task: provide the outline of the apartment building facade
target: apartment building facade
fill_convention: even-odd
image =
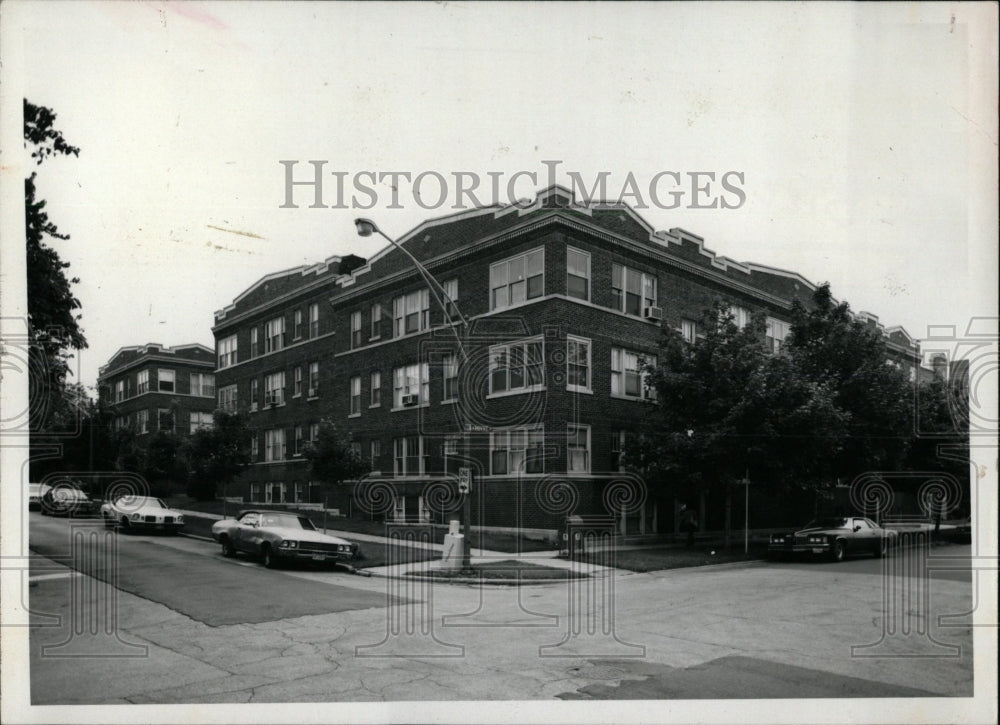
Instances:
[[[610,514],[626,533],[673,530],[674,502],[622,469],[620,457],[654,392],[643,383],[642,363],[654,362],[664,325],[694,341],[704,311],[720,300],[730,306],[737,324],[746,324],[754,312],[766,315],[768,343],[777,351],[788,332],[793,299],[808,304],[815,286],[796,273],[731,261],[706,249],[702,239],[681,229],[657,232],[624,203],[576,206],[569,190],[556,186],[541,192],[531,205],[482,208],[423,223],[399,241],[441,285],[430,284],[407,256],[390,245],[369,260],[332,258],[322,265],[284,271],[260,280],[215,317],[219,407],[249,411],[254,434],[253,464],[241,477],[245,499],[267,503],[325,502],[347,513],[369,513],[399,520],[440,522],[456,516],[458,470],[471,468],[473,525],[557,530],[569,514]],[[312,481],[303,451],[325,417],[346,430],[373,471],[365,480],[330,490]],[[900,365],[918,365],[919,349],[900,327],[885,331]]]
[[[216,405],[215,372],[215,354],[211,348],[198,343],[167,347],[154,342],[143,345],[120,348],[98,372],[98,392],[102,405],[113,412],[112,426],[115,430],[130,429],[140,437],[159,431],[165,431],[186,435],[200,428],[211,426]]]

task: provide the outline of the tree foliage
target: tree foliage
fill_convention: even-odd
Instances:
[[[311,474],[313,478],[324,483],[333,485],[360,477],[370,470],[369,462],[365,461],[357,450],[351,446],[351,438],[332,422],[327,419],[320,422],[317,439],[305,447],[304,455],[310,462]]]
[[[218,410],[213,414],[213,427],[200,429],[193,433],[186,442],[184,453],[190,472],[188,493],[199,500],[212,500],[216,495],[219,487],[232,481],[250,462],[252,432],[248,426],[247,417],[244,413],[231,413]]]

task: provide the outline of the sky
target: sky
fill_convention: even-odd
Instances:
[[[814,282],[830,281],[835,296],[923,339],[930,325],[955,325],[961,334],[974,316],[996,316],[997,265],[996,6],[971,4],[471,4],[26,2],[3,4],[5,99],[23,96],[58,113],[57,128],[81,150],[79,158],[54,158],[38,168],[38,186],[52,219],[71,239],[51,243],[72,266],[90,348],[79,355],[77,375],[87,386],[119,347],[146,344],[212,343],[213,314],[265,274],[349,253],[370,256],[382,247],[377,237],[357,238],[352,220],[370,216],[393,238],[453,208],[420,208],[437,194],[432,175],[420,198],[404,183],[393,205],[389,180],[377,185],[372,209],[351,208],[350,181],[361,171],[443,174],[454,197],[454,173],[499,174],[503,187],[517,171],[535,172],[538,184],[521,176],[513,191],[528,197],[548,184],[545,161],[559,161],[554,180],[566,185],[575,171],[588,187],[606,171],[608,196],[616,199],[631,174],[650,208],[637,210],[655,229],[683,228],[705,238],[705,246],[726,257],[795,271]],[[296,208],[286,208],[283,160],[297,160],[297,179],[309,178],[311,159],[348,180],[347,208],[310,208],[311,191],[295,188]],[[737,208],[692,208],[691,172],[721,175],[734,171],[744,198]],[[653,177],[675,171],[687,189],[677,209],[657,208],[647,192]],[[323,190],[326,203],[335,203],[332,172]],[[8,284],[4,315],[19,309]]]

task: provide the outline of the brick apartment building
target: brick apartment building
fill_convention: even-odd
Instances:
[[[114,411],[112,426],[116,431],[127,427],[141,436],[161,430],[187,434],[201,427],[210,427],[216,404],[215,377],[215,355],[211,349],[201,344],[190,344],[167,347],[154,343],[120,348],[99,371],[98,388],[101,403]]]
[[[620,470],[620,453],[651,394],[639,373],[642,360],[655,359],[662,325],[674,328],[693,341],[703,312],[719,299],[730,305],[740,325],[753,313],[766,314],[768,342],[777,349],[788,332],[792,300],[808,303],[815,286],[796,273],[729,260],[706,249],[702,239],[681,229],[657,232],[624,203],[576,207],[568,190],[551,186],[529,206],[486,207],[424,222],[398,241],[444,286],[443,306],[408,257],[390,245],[367,261],[353,255],[267,275],[215,315],[218,397],[220,408],[248,410],[254,432],[253,465],[241,476],[244,499],[272,504],[325,501],[347,513],[378,510],[391,518],[440,522],[456,516],[456,473],[461,466],[473,468],[473,525],[550,530],[560,528],[567,514],[612,513],[625,533],[673,531],[675,503]],[[311,480],[303,449],[325,417],[345,428],[374,471],[364,483],[329,492]],[[895,361],[917,373],[920,346],[900,327],[883,330]],[[873,326],[878,318],[860,312]]]

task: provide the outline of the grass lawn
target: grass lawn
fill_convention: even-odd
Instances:
[[[766,554],[766,546],[757,546],[751,545],[749,553],[744,553],[742,544],[733,547],[728,553],[720,548],[699,545],[690,549],[679,547],[655,547],[617,551],[615,558],[616,567],[636,572],[645,572],[687,567],[762,559]],[[594,557],[593,563],[603,563],[600,557]]]
[[[432,570],[420,573],[424,575],[445,579],[454,578],[473,578],[481,574],[487,578],[515,582],[519,579],[524,580],[549,580],[560,581],[569,578],[581,578],[585,575],[565,569],[544,566],[528,562],[512,560],[505,560],[474,565],[470,569],[446,570]]]

